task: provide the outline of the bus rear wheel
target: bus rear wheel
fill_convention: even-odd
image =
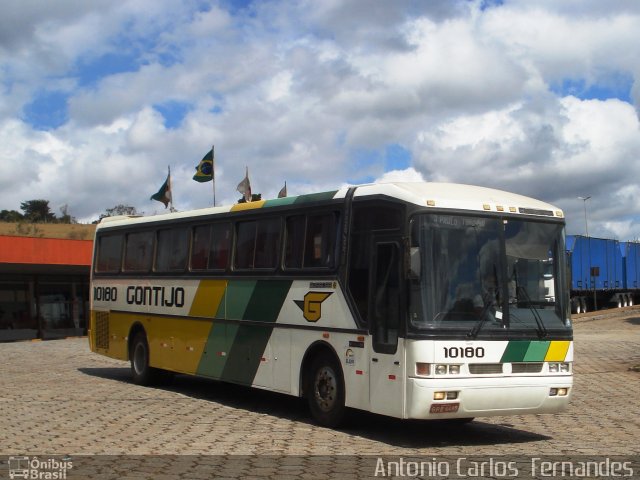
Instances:
[[[309,374],[306,392],[307,398],[312,415],[318,424],[328,427],[337,427],[341,422],[345,413],[345,392],[343,375],[340,366],[331,355],[324,353],[319,355],[313,360]]]
[[[135,336],[131,345],[130,356],[132,378],[134,383],[140,385],[151,385],[158,381],[161,375],[162,371],[154,368],[149,365],[149,348],[146,336],[144,332],[140,331]]]

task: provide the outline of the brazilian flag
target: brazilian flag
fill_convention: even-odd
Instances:
[[[193,175],[193,180],[200,182],[207,182],[213,180],[214,175],[213,170],[213,161],[214,163],[213,148],[203,157],[199,164],[196,168],[196,172],[194,176]]]

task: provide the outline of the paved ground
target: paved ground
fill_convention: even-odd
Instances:
[[[173,479],[186,469],[192,473],[179,478],[212,478],[193,467],[204,464],[218,476],[269,476],[283,479],[283,465],[290,478],[324,478],[316,472],[311,475],[305,463],[313,455],[328,479],[336,474],[358,476],[355,460],[342,470],[334,455],[460,457],[555,455],[640,455],[640,373],[629,370],[640,363],[640,308],[634,307],[616,315],[583,316],[575,321],[575,389],[571,407],[563,414],[488,418],[454,429],[440,423],[406,422],[355,411],[346,428],[339,431],[317,427],[310,421],[304,402],[296,398],[179,375],[172,385],[162,388],[146,388],[130,384],[128,364],[90,353],[85,339],[0,344],[0,455],[25,456],[69,455],[76,460],[76,474],[83,455],[127,455],[117,476],[94,465],[88,466],[80,477],[118,478],[128,473],[133,478],[158,478],[158,471]],[[253,455],[233,464],[211,455]],[[138,456],[155,455],[152,463]],[[176,462],[188,462],[190,467],[176,466]]]

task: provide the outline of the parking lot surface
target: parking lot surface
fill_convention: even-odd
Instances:
[[[455,428],[440,422],[403,421],[361,412],[351,412],[347,425],[339,431],[314,426],[303,400],[278,394],[180,375],[169,385],[152,389],[131,384],[128,364],[91,353],[86,338],[38,342],[0,343],[0,455],[16,457],[53,456],[76,460],[76,469],[68,471],[72,479],[85,455],[117,455],[119,464],[134,463],[111,476],[94,465],[80,477],[121,478],[128,472],[135,478],[211,478],[192,469],[186,477],[176,461],[208,463],[217,477],[330,478],[340,471],[340,478],[358,477],[357,462],[348,463],[341,471],[335,456],[383,456],[458,457],[581,456],[637,456],[640,452],[640,373],[632,369],[640,364],[640,308],[634,307],[613,313],[575,319],[575,376],[573,400],[568,410],[560,414],[482,418]],[[218,463],[229,455],[251,456],[227,471]],[[309,456],[327,464],[321,473],[308,471],[304,463]],[[153,458],[152,463],[137,458]]]

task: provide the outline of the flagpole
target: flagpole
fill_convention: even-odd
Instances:
[[[213,205],[215,208],[216,204],[216,199],[215,178],[215,162],[214,145],[212,145],[212,175],[213,195]]]
[[[170,169],[170,165],[168,165],[168,187],[170,194],[170,211],[173,211],[173,193],[171,184]]]

